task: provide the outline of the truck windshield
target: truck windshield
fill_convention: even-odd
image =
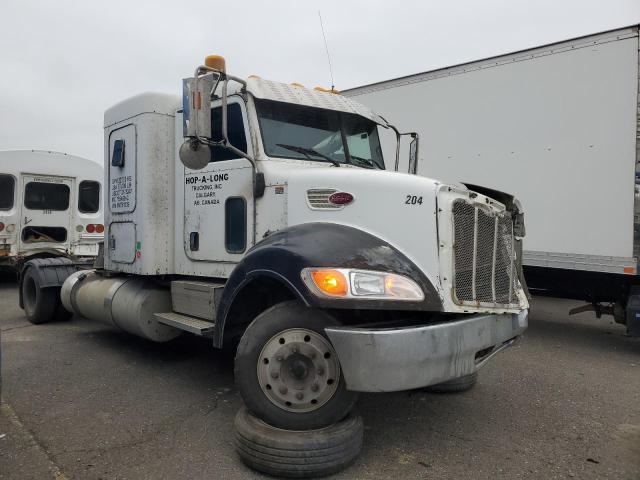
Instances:
[[[340,164],[351,164],[362,167],[384,169],[384,162],[376,124],[368,119],[352,114],[267,100],[256,100],[256,104],[265,151],[268,156],[301,159]]]

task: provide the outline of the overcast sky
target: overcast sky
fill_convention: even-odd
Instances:
[[[330,86],[330,79],[317,8],[321,9],[333,65],[336,89],[342,89],[630,25],[640,23],[640,0],[513,0],[333,1],[313,2],[300,0],[232,1],[93,0],[0,0],[0,149],[39,149],[63,151],[103,162],[102,125],[104,109],[125,98],[143,91],[181,92],[181,79],[190,75],[206,54],[217,53],[226,57],[229,72],[242,77],[252,74],[278,81]]]

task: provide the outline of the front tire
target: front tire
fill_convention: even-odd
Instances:
[[[338,359],[324,331],[325,327],[339,325],[334,319],[324,312],[306,307],[293,300],[275,305],[257,316],[245,331],[238,346],[235,361],[235,377],[237,386],[248,409],[269,425],[287,430],[305,430],[322,428],[342,420],[353,408],[357,400],[357,393],[346,390]]]

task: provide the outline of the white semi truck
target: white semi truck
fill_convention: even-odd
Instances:
[[[241,79],[226,73],[223,59],[212,55],[184,84],[183,96],[147,92],[119,103],[105,112],[105,240],[102,266],[69,274],[62,286],[61,301],[67,310],[79,316],[104,322],[153,341],[170,341],[185,331],[211,338],[214,347],[234,345],[236,383],[247,406],[257,417],[276,427],[297,430],[325,427],[345,417],[355,403],[357,392],[396,391],[434,385],[454,389],[472,386],[478,367],[521,336],[527,325],[528,301],[521,275],[519,249],[524,231],[522,208],[512,196],[498,192],[492,197],[459,184],[446,184],[420,176],[386,171],[377,131],[395,128],[360,103],[334,93],[274,82],[255,77]],[[29,267],[37,278],[40,266]]]
[[[638,269],[640,234],[638,180],[640,176],[640,105],[639,46],[638,25],[541,47],[354,88],[342,93],[380,112],[400,128],[414,128],[423,142],[419,161],[414,165],[402,164],[402,170],[444,180],[510,191],[520,199],[527,213],[527,231],[523,259],[525,275],[529,288],[537,293],[587,300],[591,305],[576,310],[594,309],[597,314],[612,313],[618,323],[625,323],[630,334],[640,335],[640,281]],[[396,149],[395,142],[386,142],[385,152]]]

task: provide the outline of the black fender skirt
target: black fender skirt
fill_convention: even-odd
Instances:
[[[27,269],[31,268],[38,280],[40,288],[57,287],[61,287],[67,277],[78,270],[78,269],[72,260],[66,257],[53,257],[49,258],[37,258],[27,261],[23,264],[19,274],[19,307],[24,308],[22,293],[22,280]]]
[[[229,278],[218,306],[217,319],[223,326],[230,307],[236,294],[256,276],[267,276],[281,281],[305,304],[312,307],[353,309],[443,311],[441,299],[432,283],[417,266],[398,250],[380,238],[353,227],[330,223],[306,223],[278,231],[254,246],[236,267]],[[321,298],[311,293],[302,280],[301,271],[307,267],[348,268],[396,273],[413,279],[423,290],[426,299],[420,302],[330,298]]]

